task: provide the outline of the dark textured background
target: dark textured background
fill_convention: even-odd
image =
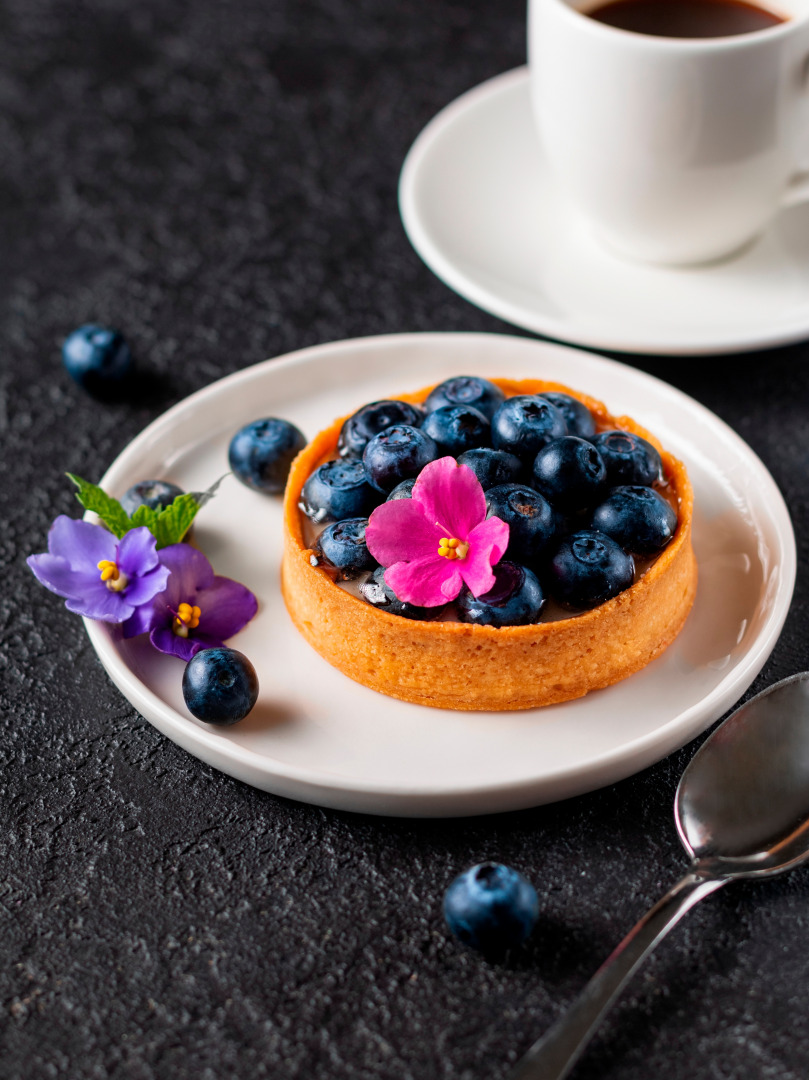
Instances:
[[[130,708],[104,675],[79,624],[25,569],[23,555],[43,548],[48,523],[57,512],[77,513],[63,470],[96,478],[134,435],[166,406],[221,375],[290,349],[339,338],[391,331],[509,329],[452,294],[422,265],[405,240],[396,209],[397,172],[413,138],[434,113],[463,90],[524,60],[524,0],[264,0],[233,4],[204,0],[2,0],[0,7],[0,435],[3,445],[0,615],[1,651],[0,1077],[159,1080],[274,1077],[403,1080],[503,1078],[509,1061],[561,1011],[638,915],[679,875],[685,863],[670,816],[674,787],[693,747],[612,788],[555,806],[496,818],[432,823],[365,818],[294,804],[254,791],[200,764],[158,734]],[[582,1080],[757,1078],[805,1080],[809,1071],[809,870],[769,883],[734,887],[704,903],[669,938],[634,983],[575,1074]],[[730,423],[760,454],[787,496],[804,565],[809,554],[807,348],[798,346],[755,357],[687,361],[631,359],[694,395]],[[443,889],[455,873],[488,856],[521,868],[539,888],[543,915],[531,946],[504,965],[487,963],[446,937],[440,913]],[[61,372],[58,349],[67,331],[90,318],[122,327],[144,371],[139,397],[125,405],[98,405]],[[809,665],[807,583],[802,572],[786,630],[755,688]]]

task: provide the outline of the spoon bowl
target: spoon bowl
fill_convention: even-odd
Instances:
[[[809,671],[781,681],[741,706],[709,736],[682,775],[675,798],[675,820],[679,836],[692,861],[690,871],[635,926],[590,981],[565,1016],[540,1039],[518,1064],[509,1080],[564,1080],[627,981],[670,929],[701,899],[733,880],[776,875],[809,860]]]
[[[809,857],[809,673],[798,674],[771,687],[734,712],[701,747],[681,777],[675,800],[676,825],[684,847],[702,870],[715,876],[746,877],[773,875],[793,867]]]

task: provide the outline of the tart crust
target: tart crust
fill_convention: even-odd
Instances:
[[[640,670],[664,651],[679,633],[693,604],[698,579],[691,539],[693,493],[684,465],[662,448],[658,440],[628,416],[612,417],[601,402],[554,382],[492,379],[508,396],[560,391],[579,399],[591,410],[599,428],[622,428],[644,437],[660,451],[669,494],[677,503],[678,523],[674,538],[632,587],[595,609],[558,621],[503,628],[442,621],[420,622],[382,612],[335,584],[325,571],[310,564],[311,550],[305,547],[299,503],[303,484],[314,469],[333,456],[344,417],[335,421],[300,452],[291,469],[284,498],[284,552],[282,564],[282,589],[288,612],[301,634],[323,658],[353,680],[389,696],[422,705],[467,711],[528,709],[570,700],[617,682]],[[412,403],[423,403],[432,387],[397,398]]]

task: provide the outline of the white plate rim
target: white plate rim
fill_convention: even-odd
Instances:
[[[437,143],[441,142],[457,121],[495,96],[509,92],[529,80],[529,68],[525,65],[492,77],[460,95],[436,114],[416,137],[403,162],[398,187],[398,202],[404,230],[415,251],[436,276],[461,296],[481,309],[520,327],[565,343],[632,354],[705,356],[744,352],[792,344],[805,340],[809,333],[809,304],[804,317],[785,321],[778,329],[740,334],[718,334],[710,338],[700,335],[669,340],[598,333],[576,326],[575,321],[558,319],[549,313],[538,313],[502,297],[479,284],[452,261],[435,241],[423,221],[418,206],[419,181]]]
[[[312,346],[239,370],[187,396],[152,422],[124,448],[101,479],[101,486],[115,490],[128,468],[127,462],[146,444],[171,429],[178,418],[227,389],[261,379],[268,370],[281,373],[325,357],[359,349],[376,352],[390,344],[418,342],[419,346],[435,350],[447,341],[506,341],[534,350],[575,357],[577,364],[605,366],[675,397],[702,418],[754,468],[767,490],[768,507],[781,542],[779,592],[759,633],[746,652],[743,660],[704,698],[655,729],[592,760],[584,770],[577,766],[557,771],[545,786],[551,794],[526,801],[536,783],[531,779],[488,784],[477,782],[467,789],[453,787],[451,791],[428,785],[396,786],[299,767],[218,738],[216,730],[192,725],[141,681],[118,656],[113,636],[106,624],[83,620],[91,643],[112,681],[143,716],[171,739],[214,767],[270,791],[319,805],[399,816],[464,816],[522,808],[566,797],[570,779],[585,778],[570,794],[598,788],[653,764],[697,735],[728,709],[750,686],[775,645],[789,609],[796,576],[796,543],[787,507],[766,466],[733,429],[699,402],[662,380],[623,363],[566,346],[502,334],[424,332],[344,339]],[[469,799],[481,799],[482,809],[469,809]],[[262,775],[278,782],[272,785],[255,781]],[[600,778],[588,786],[587,775],[597,773]],[[380,797],[389,809],[376,809]],[[267,762],[273,762],[272,772],[267,774]],[[627,761],[637,763],[627,770]]]

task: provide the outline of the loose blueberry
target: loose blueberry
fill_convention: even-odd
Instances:
[[[477,598],[465,587],[456,603],[457,616],[461,622],[498,627],[524,625],[538,622],[545,600],[539,581],[532,571],[513,562],[501,561],[492,568],[495,578],[495,583],[491,590]]]
[[[490,420],[505,398],[504,393],[493,383],[483,378],[467,376],[458,376],[439,384],[429,395],[425,403],[425,408],[428,413],[445,406],[457,405],[474,407]]]
[[[471,468],[484,490],[498,485],[518,482],[523,472],[523,466],[519,459],[513,455],[504,451],[487,448],[478,448],[465,451],[457,457],[458,464],[464,464]]]
[[[527,879],[517,871],[501,864],[488,862],[473,867],[456,878],[447,889],[444,900],[444,914],[449,930],[464,943],[484,953],[498,954],[523,943],[535,926],[539,911],[539,903],[536,891]]]
[[[378,494],[368,482],[367,475],[361,460],[331,460],[318,467],[307,480],[303,487],[299,507],[316,525],[356,517],[367,517],[380,501]]]
[[[432,438],[420,429],[407,425],[395,425],[376,435],[366,446],[362,459],[371,485],[383,494],[388,494],[404,480],[417,477],[425,465],[441,456],[438,446]]]
[[[413,477],[403,481],[395,487],[387,497],[386,502],[395,501],[401,499],[408,499],[412,498],[412,492],[417,478]]]
[[[595,607],[625,590],[632,584],[634,576],[634,560],[611,537],[595,530],[582,530],[562,540],[548,567],[547,586],[553,597],[561,603],[573,608],[586,609]]]
[[[394,615],[416,620],[425,620],[434,617],[438,610],[437,608],[421,607],[402,601],[398,598],[384,579],[385,568],[380,566],[374,572],[371,578],[359,587],[365,600],[377,608]]]
[[[499,408],[492,419],[492,445],[496,448],[512,453],[526,463],[532,462],[539,450],[549,442],[568,433],[567,425],[561,411],[543,397],[535,395],[520,395],[507,399]]]
[[[422,430],[436,442],[442,454],[456,456],[471,449],[488,446],[490,442],[490,422],[478,409],[470,406],[448,405],[437,409],[427,415]]]
[[[677,522],[677,514],[668,501],[653,488],[642,486],[620,486],[613,489],[605,500],[592,512],[591,527],[611,536],[625,551],[640,555],[652,555],[663,549],[673,537]]]
[[[252,663],[241,652],[225,647],[215,647],[199,651],[186,665],[182,683],[183,696],[189,711],[197,718],[207,723],[224,726],[234,724],[243,719],[251,711],[257,700],[259,689],[258,679]]]
[[[423,420],[423,411],[417,406],[397,400],[381,400],[364,406],[343,423],[338,442],[338,453],[343,457],[360,457],[369,441],[382,431],[395,425],[405,424],[414,427],[420,427]]]
[[[313,554],[311,560],[313,565],[324,565],[337,571],[337,577],[342,580],[351,580],[375,568],[378,564],[368,550],[365,539],[367,518],[352,518],[330,524],[318,537],[312,545]]]
[[[140,506],[144,505],[152,509],[159,511],[171,505],[175,498],[183,494],[183,489],[171,482],[159,480],[145,480],[131,486],[120,499],[120,504],[127,514],[131,517]]]
[[[536,456],[533,468],[533,486],[555,506],[567,514],[593,506],[604,493],[606,485],[606,467],[598,451],[591,442],[575,436],[565,436],[550,443],[541,449]]]
[[[120,386],[132,370],[132,355],[129,347],[120,331],[95,324],[86,324],[73,331],[65,340],[62,350],[63,363],[70,376],[84,389],[93,394],[103,394]]]
[[[659,453],[648,441],[639,436],[629,432],[618,430],[601,432],[593,439],[593,443],[599,451],[606,465],[609,486],[630,485],[649,486],[662,476],[662,463]]]
[[[596,429],[595,421],[589,409],[581,402],[569,395],[559,392],[546,392],[541,395],[558,408],[562,413],[567,424],[569,434],[585,439],[590,439],[595,435]]]
[[[534,489],[518,484],[504,484],[490,488],[486,493],[487,517],[495,516],[509,524],[509,542],[505,557],[518,562],[535,564],[547,550],[557,534],[558,526],[557,515],[546,499]]]
[[[238,479],[251,489],[268,494],[277,494],[283,492],[292,462],[297,454],[306,444],[306,439],[297,427],[285,420],[276,418],[263,418],[242,427],[231,439],[228,452],[229,466]]]

